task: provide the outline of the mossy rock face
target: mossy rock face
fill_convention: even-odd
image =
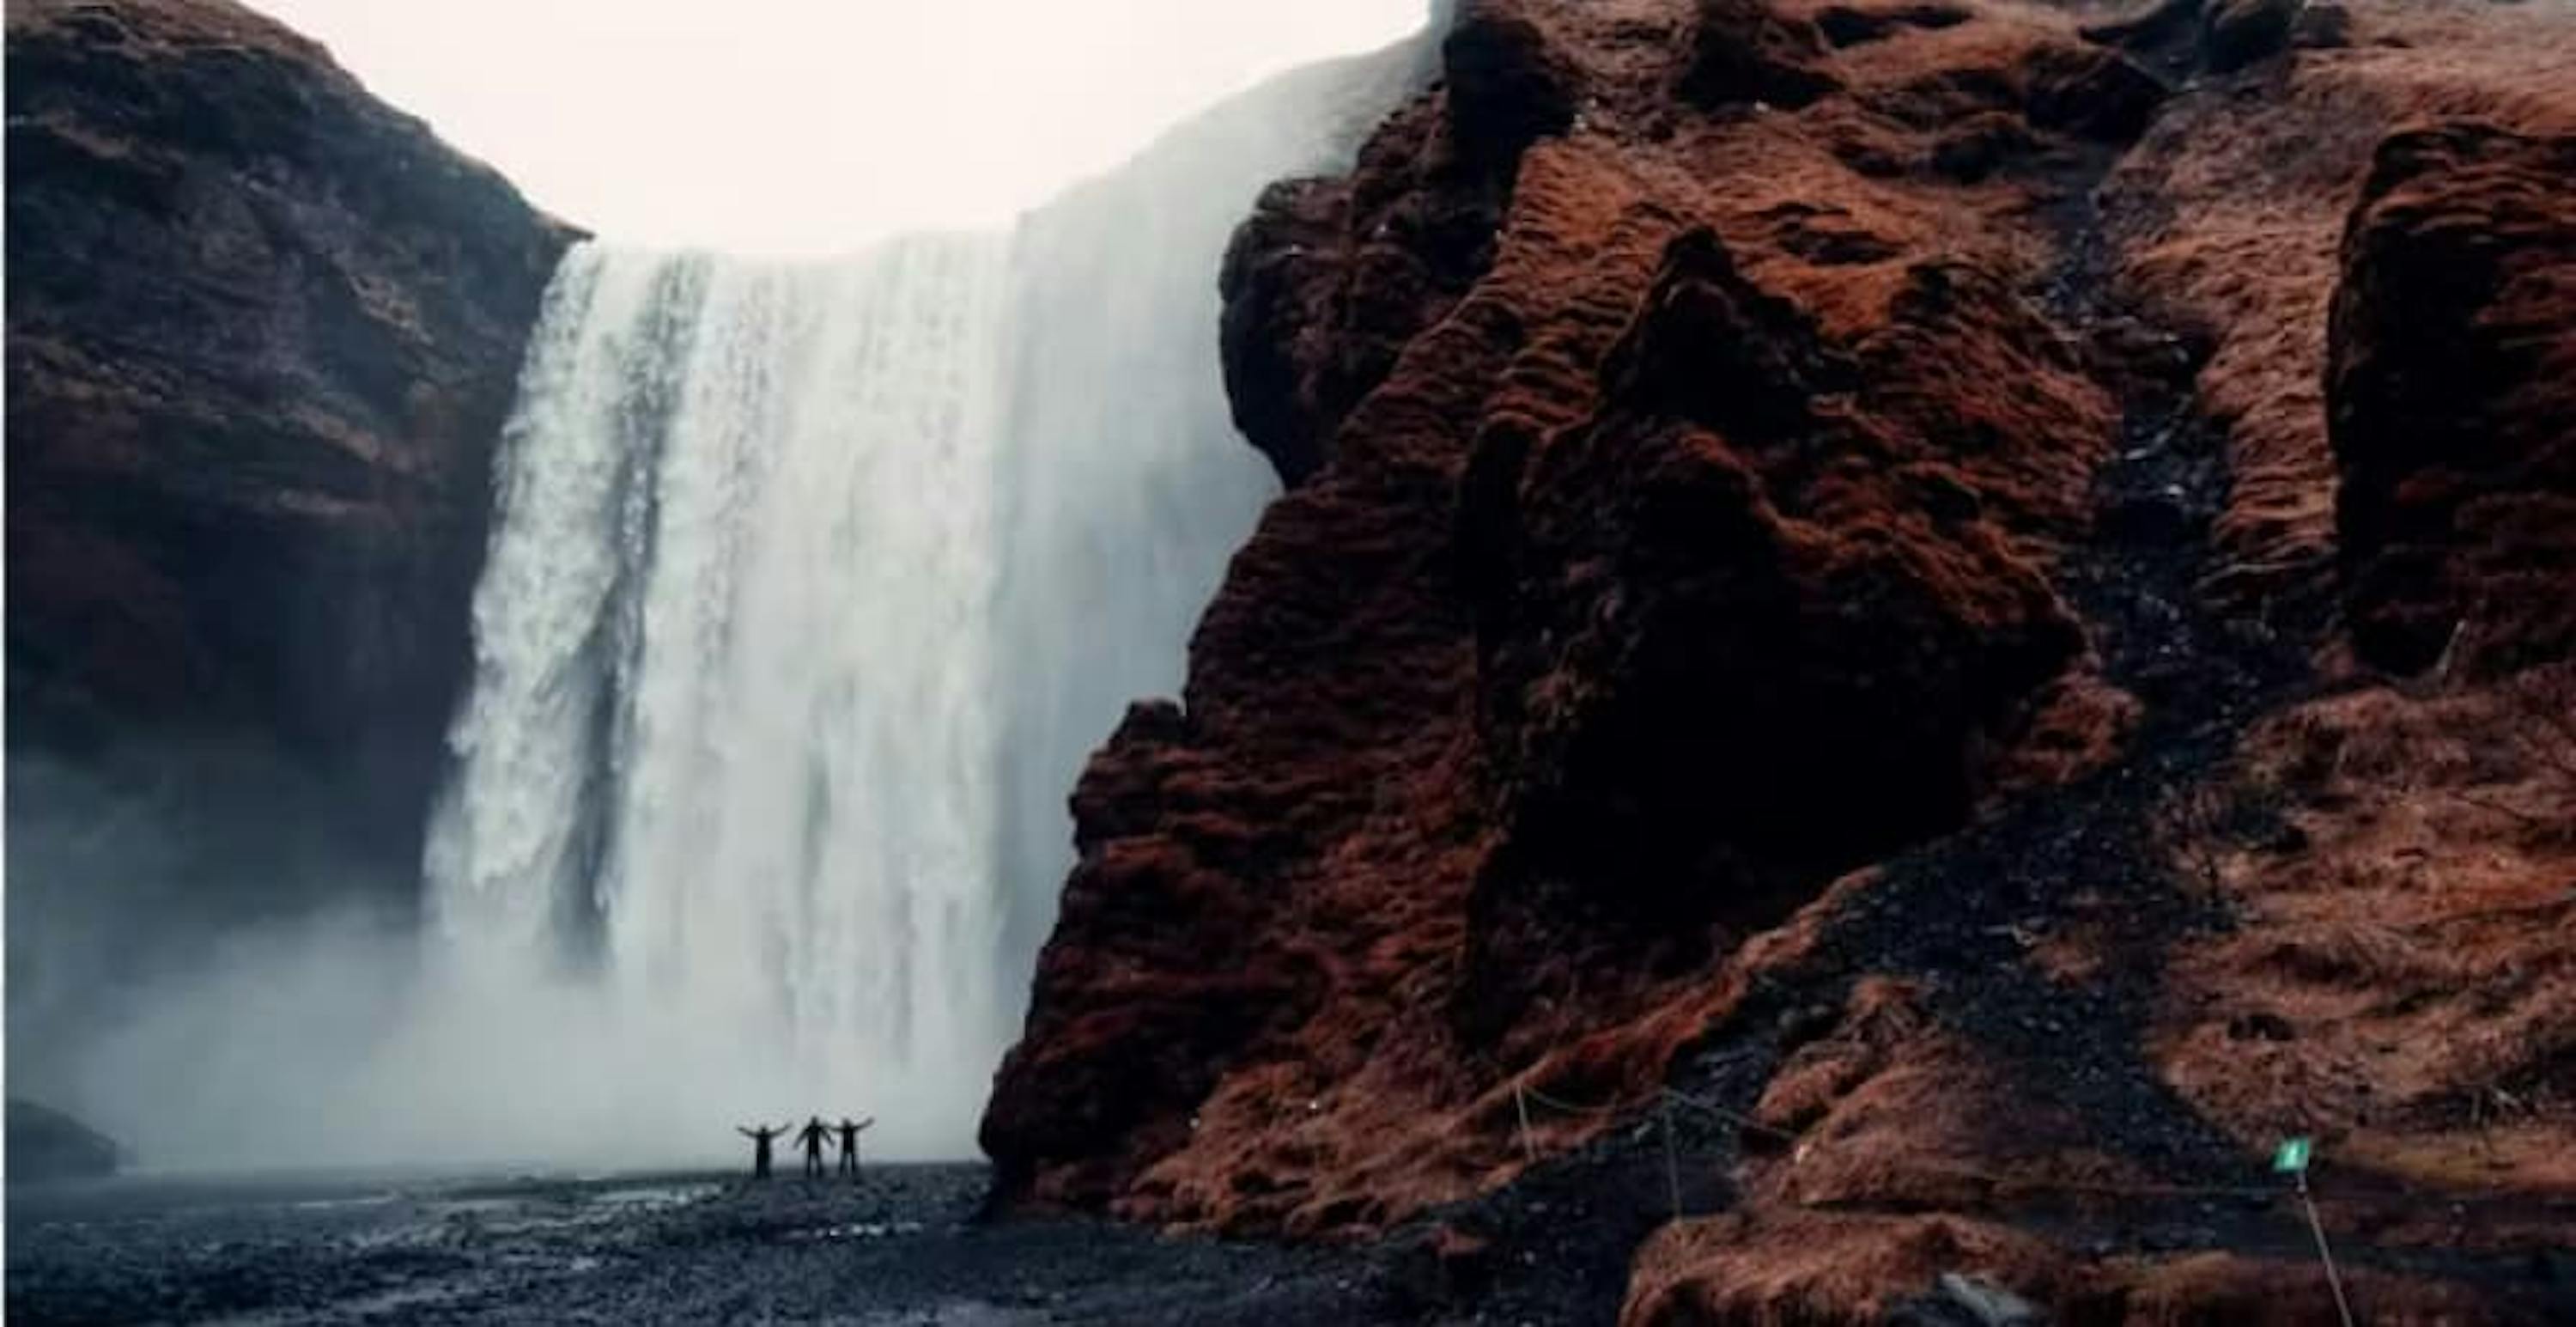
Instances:
[[[115,1173],[123,1151],[118,1144],[62,1112],[25,1100],[13,1098],[6,1101],[6,1139],[8,1176],[12,1180],[50,1180],[99,1177]]]

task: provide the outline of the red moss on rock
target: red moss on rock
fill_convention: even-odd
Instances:
[[[2233,483],[2215,532],[2226,558],[2213,588],[2246,611],[2280,619],[2311,616],[2336,596],[2336,462],[2327,435],[2327,321],[2341,275],[2340,244],[2380,141],[2420,122],[2476,119],[2533,135],[2576,131],[2576,27],[2555,11],[2454,0],[2381,2],[2347,5],[2346,49],[2296,49],[2288,59],[2197,84],[2165,105],[2152,131],[2117,165],[2103,195],[2128,297],[2207,342],[2209,360],[2197,378],[2200,409],[2223,428]]]
[[[1010,1192],[1172,1221],[1347,1230],[1477,1187],[1510,1155],[1487,1108],[1495,1074],[1672,998],[1663,987],[1771,923],[1850,864],[1961,820],[2040,691],[2084,652],[2050,568],[2088,521],[2084,487],[2111,430],[2111,402],[2030,299],[2035,243],[2011,211],[1852,171],[1834,144],[1853,108],[1826,97],[1817,121],[1675,114],[1702,8],[1471,5],[1445,48],[1450,82],[1388,122],[1350,178],[1275,189],[1229,255],[1228,360],[1247,427],[1297,486],[1267,515],[1199,629],[1184,711],[1140,711],[1093,766],[1075,800],[1083,855],[1041,970],[1028,1035],[1003,1068],[984,1134]],[[2068,47],[2053,26],[2007,19],[1966,49],[2019,72]],[[1659,1061],[1603,1046],[1621,1092]],[[1844,69],[1862,87],[1911,76],[1910,58]],[[2029,132],[2052,140],[2087,128],[2082,115],[2041,113]]]
[[[2337,513],[2355,647],[2372,663],[2408,673],[2429,667],[2450,650],[2463,665],[2506,667],[2576,652],[2576,184],[2576,136],[2534,137],[2468,122],[2410,131],[2382,142],[2348,227],[2330,331],[2328,423],[2341,476]]]
[[[1451,77],[1390,119],[1350,177],[1275,189],[1229,255],[1226,355],[1246,431],[1291,478],[1202,621],[1182,706],[1140,712],[1094,763],[1076,799],[1084,855],[984,1131],[1008,1200],[1075,1204],[1180,1227],[1368,1237],[1447,1203],[1420,1278],[1437,1298],[1559,1256],[1532,1200],[1631,1161],[1664,1084],[1721,1083],[1751,1124],[1713,1126],[1676,1177],[1736,1209],[1658,1235],[1635,1264],[1631,1322],[1869,1321],[1926,1307],[1944,1271],[1984,1277],[2073,1321],[2309,1321],[2323,1285],[2270,1255],[2297,1213],[2245,1187],[2296,1083],[2340,1084],[2352,1040],[2332,1011],[2381,987],[2424,1004],[2386,1016],[2451,1048],[2409,1057],[2413,1125],[2318,1115],[2372,1155],[2380,1196],[2329,1198],[2327,1221],[2393,1270],[2356,1276],[2386,1317],[2508,1321],[2546,1298],[2512,1258],[2563,1222],[2561,1097],[2529,1089],[2562,1060],[2553,960],[2497,934],[2473,994],[2339,947],[2375,913],[2468,925],[2387,881],[2345,900],[2251,854],[2352,853],[2434,744],[2408,739],[2382,784],[2333,779],[2287,815],[2307,840],[2227,820],[2186,814],[2327,636],[2318,612],[2336,584],[2335,466],[2323,391],[2339,237],[2379,142],[2407,114],[2497,111],[2508,137],[2372,195],[2357,235],[2421,196],[2542,218],[2566,195],[2525,172],[2563,95],[2564,20],[2513,27],[2473,7],[2352,5],[2348,50],[2297,37],[2234,74],[2175,82],[2208,62],[2198,4],[2091,27],[2040,7],[1504,1],[1468,6]],[[2551,458],[2548,305],[2556,286],[2518,277],[2415,329],[2358,293],[2351,348],[2392,355],[2443,329],[2469,358],[2462,426]],[[2441,547],[2450,586],[2553,585],[2555,474],[2368,440],[2404,502],[2510,512]],[[2451,1201],[2441,1111],[2488,1090],[2489,1069],[2520,1110],[2496,1145],[2540,1174],[2447,1264],[2414,1268],[2442,1221],[2393,1215],[2409,1196]],[[1661,1169],[1644,1205],[1612,1192],[1564,1242],[1629,1250],[1666,1212]],[[2498,823],[2451,816],[2408,844],[2464,869]],[[2539,594],[2499,629],[2522,665],[2565,647]],[[2491,794],[2515,824],[2563,810],[2532,776]],[[2515,862],[2555,871],[2552,829],[2518,829]],[[2553,907],[2537,879],[2481,884],[2515,909]],[[2528,261],[2522,224],[2480,260]],[[2242,757],[2261,767],[2281,739],[2260,724]]]

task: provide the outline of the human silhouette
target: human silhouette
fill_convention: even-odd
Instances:
[[[738,1126],[737,1131],[754,1141],[754,1179],[768,1179],[771,1174],[773,1140],[788,1133],[791,1126],[744,1128]]]
[[[804,1173],[808,1178],[818,1178],[824,1174],[822,1149],[831,1132],[817,1117],[809,1117],[809,1123],[797,1133],[797,1140],[803,1148],[805,1156]]]
[[[856,1176],[859,1172],[857,1145],[858,1134],[874,1123],[871,1116],[855,1123],[843,1116],[837,1127],[840,1148],[838,1168],[840,1173]]]

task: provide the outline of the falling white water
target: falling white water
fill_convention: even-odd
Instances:
[[[1178,131],[1130,167],[1030,215],[1009,235],[910,237],[829,263],[766,263],[580,245],[554,278],[501,453],[494,539],[473,611],[478,675],[452,733],[457,769],[433,816],[427,870],[441,1024],[559,1018],[555,1036],[491,1035],[488,1056],[518,1107],[450,1092],[447,1111],[553,1110],[559,1130],[610,1118],[628,1146],[790,1115],[875,1112],[895,1153],[965,1155],[991,1069],[1012,1033],[1071,848],[1063,797],[1128,698],[1177,689],[1188,628],[1275,483],[1230,428],[1216,355],[1216,269],[1228,233],[1266,180],[1331,165],[1416,74],[1414,53],[1301,70]],[[428,1054],[473,1056],[471,1033]]]
[[[829,265],[754,264],[581,245],[555,278],[500,463],[500,519],[475,607],[479,681],[453,736],[463,762],[432,827],[428,868],[434,922],[460,964],[501,964],[504,981],[542,965],[564,980],[594,975],[641,1024],[732,1030],[747,1061],[712,1068],[807,1083],[816,1102],[780,1102],[766,1111],[848,1109],[992,1048],[1001,1031],[987,970],[1004,925],[992,833],[998,759],[991,604],[997,568],[995,430],[1007,248],[991,237],[905,239]]]

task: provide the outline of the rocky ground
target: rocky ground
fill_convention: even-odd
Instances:
[[[1388,1312],[1381,1280],[1358,1255],[1164,1237],[1084,1219],[976,1223],[987,1174],[976,1166],[878,1166],[857,1184],[786,1179],[756,1185],[733,1175],[699,1173],[581,1180],[147,1181],[12,1188],[8,1204],[7,1316],[12,1323],[646,1323],[813,1322],[1019,1327],[1058,1323],[1271,1323],[1381,1320]]]

